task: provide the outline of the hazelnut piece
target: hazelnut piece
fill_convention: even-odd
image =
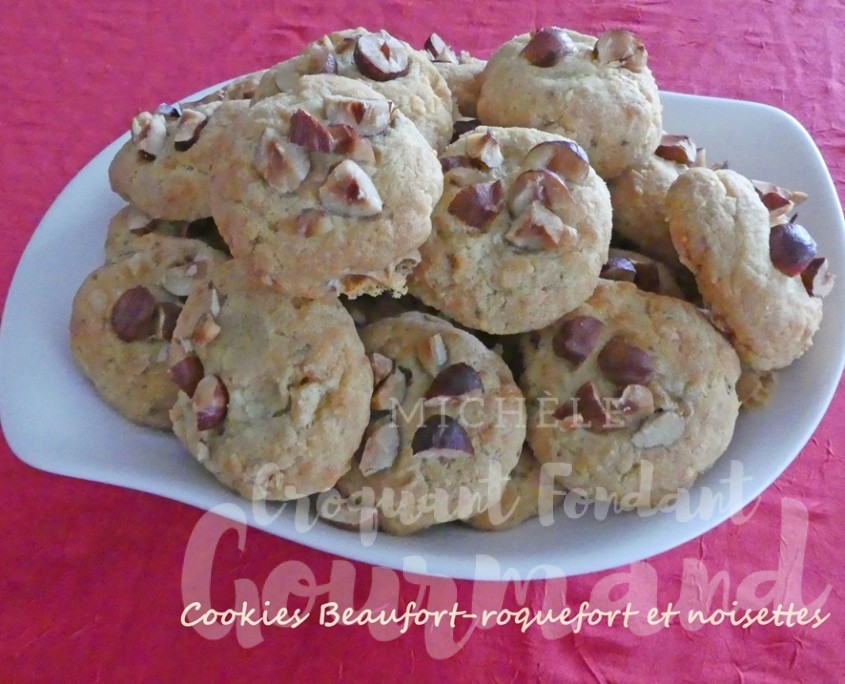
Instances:
[[[482,381],[477,371],[467,363],[460,362],[446,367],[435,376],[425,395],[425,400],[444,398],[466,398],[480,396],[484,390]]]
[[[767,182],[762,181],[752,180],[752,184],[761,200],[768,210],[770,215],[770,220],[773,225],[782,222],[778,219],[789,214],[799,204],[807,199],[807,194],[799,191],[791,191]]]
[[[319,189],[318,194],[322,205],[330,212],[338,215],[356,217],[370,217],[381,213],[383,206],[382,200],[372,180],[358,164],[350,159],[344,159],[331,170],[323,184]]]
[[[772,226],[769,238],[770,257],[775,268],[786,276],[794,276],[800,274],[811,262],[816,257],[817,251],[816,243],[803,226],[793,223],[785,223]]]
[[[654,398],[652,392],[645,386],[636,384],[632,384],[625,387],[620,397],[614,400],[615,409],[620,413],[628,425],[632,424],[641,419],[654,413],[655,409]]]
[[[296,230],[297,234],[305,237],[313,237],[329,233],[332,229],[332,223],[330,217],[323,209],[315,208],[305,209],[296,219]]]
[[[194,354],[189,354],[181,359],[170,367],[168,373],[170,377],[177,386],[189,396],[193,396],[200,381],[204,375],[204,371],[203,366],[199,358]]]
[[[647,65],[647,53],[643,44],[632,33],[622,30],[610,30],[599,35],[593,50],[593,58],[600,64],[619,66],[638,73]]]
[[[465,136],[465,147],[467,155],[478,163],[482,168],[491,169],[501,166],[503,158],[499,142],[491,132],[488,131],[483,133],[470,133]]]
[[[407,47],[402,43],[384,31],[374,34],[367,34],[359,36],[356,41],[353,56],[356,66],[363,75],[373,80],[382,82],[396,79],[408,73],[410,63]]]
[[[387,410],[391,410],[403,401],[407,392],[407,377],[401,368],[396,366],[382,381],[376,388],[371,399],[371,409],[378,411]]]
[[[177,321],[182,309],[179,305],[171,302],[159,302],[156,306],[156,310],[155,337],[162,340],[167,341],[171,340]]]
[[[369,358],[374,378],[374,386],[377,387],[386,379],[393,369],[394,365],[393,361],[389,358],[375,351]]]
[[[592,352],[605,325],[601,320],[590,316],[576,316],[564,320],[552,338],[552,347],[555,354],[559,357],[564,359],[578,367]]]
[[[692,166],[696,164],[698,152],[696,146],[688,136],[663,134],[659,145],[655,151],[656,155],[666,160],[689,166]]]
[[[458,60],[457,56],[448,44],[436,33],[432,33],[426,40],[423,47],[433,62],[443,62],[457,64]]]
[[[212,342],[220,334],[221,330],[214,317],[210,312],[205,312],[200,317],[191,336],[191,340],[195,345],[200,346],[206,345]]]
[[[333,138],[328,128],[313,116],[301,109],[297,109],[291,116],[288,137],[291,142],[307,150],[327,153],[333,150]]]
[[[262,135],[254,152],[253,163],[257,171],[268,184],[283,193],[289,193],[295,191],[306,177],[310,169],[310,162],[307,151],[303,148],[284,139],[276,129],[266,128]]]
[[[198,431],[203,431],[215,428],[222,424],[226,417],[228,406],[228,393],[226,387],[216,375],[205,375],[198,383],[192,397],[192,403],[196,417]]]
[[[505,236],[505,240],[510,244],[518,248],[531,251],[552,250],[558,247],[569,229],[573,244],[577,239],[577,233],[570,227],[566,226],[558,216],[547,209],[540,202],[534,201],[520,215],[512,228]]]
[[[342,124],[333,124],[328,127],[332,137],[332,151],[336,154],[347,156],[358,163],[375,164],[375,153],[371,141],[357,132],[353,127]]]
[[[208,122],[208,115],[193,109],[185,109],[182,114],[177,124],[174,134],[174,148],[178,151],[185,151],[191,148],[198,140],[201,132]]]
[[[608,261],[603,265],[600,273],[600,277],[610,280],[622,282],[634,282],[637,274],[637,269],[632,261],[625,256],[609,256]]]
[[[590,172],[590,164],[586,151],[579,145],[573,141],[567,140],[555,140],[539,143],[530,150],[523,161],[523,167],[533,169],[546,169],[556,174],[566,181],[580,182],[586,179]]]
[[[376,135],[384,131],[390,124],[394,109],[391,101],[385,99],[365,98],[353,98],[328,95],[325,101],[326,116],[330,124],[342,124],[351,127],[361,135],[366,136]]]
[[[819,297],[823,297],[830,293],[833,287],[835,277],[829,270],[828,259],[821,257],[813,258],[801,274],[802,281],[808,293],[812,296]]]
[[[368,476],[391,467],[398,456],[400,447],[400,433],[397,425],[389,417],[385,417],[375,423],[369,431],[362,451],[359,468],[363,476]]]
[[[631,441],[634,446],[641,448],[648,448],[664,446],[668,446],[678,441],[682,436],[686,427],[684,418],[672,411],[656,413],[646,419],[637,432],[632,436]]]
[[[512,216],[520,216],[533,201],[540,201],[543,206],[553,212],[558,213],[573,205],[573,201],[570,191],[560,176],[553,172],[543,169],[532,169],[523,172],[515,179],[508,193],[508,206]]]
[[[160,280],[161,286],[168,292],[177,297],[186,297],[191,293],[197,278],[201,278],[207,273],[208,265],[207,261],[197,261],[185,265],[175,266],[168,269],[163,275]]]
[[[111,326],[118,338],[125,342],[131,342],[146,339],[153,335],[156,329],[157,303],[155,298],[145,286],[136,286],[124,291],[115,302],[111,310],[110,319]]]
[[[430,375],[436,376],[446,364],[448,359],[448,353],[442,337],[439,333],[430,337],[420,344],[417,350],[417,357],[421,364]]]
[[[620,336],[614,336],[604,345],[597,358],[598,366],[610,380],[619,385],[639,384],[644,385],[648,384],[654,376],[654,367],[651,357],[642,349],[626,342]]]
[[[421,458],[461,458],[475,455],[475,451],[470,437],[458,420],[447,415],[434,415],[425,420],[423,424],[417,429],[413,437],[411,447],[414,454]]]
[[[529,41],[520,54],[531,64],[538,67],[545,68],[553,66],[566,56],[575,52],[577,48],[572,40],[564,30],[556,27],[545,27],[533,33]]]
[[[483,230],[487,228],[501,211],[503,204],[502,182],[497,180],[491,182],[474,184],[463,188],[454,196],[448,207],[448,212],[470,227]]]
[[[151,160],[156,158],[164,149],[167,136],[165,117],[161,114],[151,114],[147,112],[142,112],[133,119],[131,126],[132,139],[142,157]]]

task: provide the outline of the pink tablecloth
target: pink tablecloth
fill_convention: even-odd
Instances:
[[[226,531],[213,558],[199,559],[189,545],[209,519],[191,507],[137,492],[45,474],[20,463],[3,441],[0,452],[0,682],[105,681],[384,681],[441,682],[608,681],[833,682],[845,678],[845,527],[843,523],[845,387],[841,388],[816,434],[789,469],[748,510],[745,522],[727,522],[699,539],[644,562],[603,573],[520,586],[409,577],[342,560],[249,528],[241,539]],[[730,2],[644,0],[632,3],[517,3],[495,0],[471,4],[402,0],[322,6],[296,0],[285,3],[168,2],[52,3],[35,0],[4,4],[0,38],[0,80],[4,87],[0,134],[0,293],[4,299],[17,261],[36,224],[59,191],[92,156],[126,129],[130,116],[139,109],[174,100],[220,80],[274,63],[324,31],[350,26],[384,27],[419,46],[433,28],[454,45],[482,55],[515,33],[552,23],[590,32],[618,26],[636,31],[648,45],[654,72],[663,89],[761,101],[787,110],[812,133],[841,189],[845,180],[845,91],[840,80],[845,63],[841,8],[822,0]],[[506,626],[411,627],[406,634],[359,626],[327,627],[312,617],[296,628],[205,630],[181,626],[183,570],[187,582],[206,583],[214,606],[231,606],[244,597],[260,608],[261,587],[278,579],[333,586],[320,592],[314,610],[333,597],[353,595],[359,606],[374,584],[405,606],[424,591],[468,611],[480,606],[539,609],[564,597],[573,608],[599,597],[662,610],[714,591],[718,605],[727,605],[752,587],[773,606],[786,598],[817,610],[821,625],[709,625],[693,629],[672,618],[669,628],[606,622],[579,629]],[[841,305],[841,292],[828,305]]]

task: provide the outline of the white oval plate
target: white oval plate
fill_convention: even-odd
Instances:
[[[108,189],[107,168],[125,136],[104,149],[69,183],[46,214],[26,247],[10,289],[0,332],[0,416],[10,448],[26,463],[50,472],[114,484],[163,496],[231,517],[305,545],[369,563],[428,574],[493,581],[509,571],[519,577],[575,575],[626,564],[668,550],[708,531],[752,500],[778,476],[806,444],[831,401],[845,362],[845,307],[832,306],[845,279],[838,283],[812,350],[783,373],[774,398],[764,409],[742,415],[729,450],[690,492],[690,517],[668,512],[646,517],[623,513],[600,520],[590,511],[576,519],[557,509],[553,526],[534,520],[509,532],[483,533],[452,524],[405,539],[381,534],[371,543],[362,543],[360,536],[319,523],[306,531],[297,528],[291,503],[268,523],[246,503],[221,486],[181,448],[174,438],[135,426],[108,408],[74,366],[68,347],[67,327],[73,295],[86,275],[102,263],[104,238],[109,219],[124,203]],[[801,222],[813,233],[836,274],[845,275],[845,228],[836,192],[822,157],[806,130],[789,115],[775,108],[747,102],[663,93],[666,131],[690,134],[712,162],[728,159],[733,170],[811,194],[800,208]],[[732,491],[727,476],[741,463],[743,480]],[[717,503],[710,513],[696,512],[709,498]]]

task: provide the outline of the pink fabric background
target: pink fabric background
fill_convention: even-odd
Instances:
[[[727,682],[842,681],[845,676],[845,531],[842,492],[845,488],[845,386],[838,395],[817,432],[793,464],[761,498],[747,523],[727,522],[701,538],[636,566],[564,580],[531,583],[524,598],[509,586],[505,606],[539,608],[550,595],[565,590],[568,605],[575,606],[619,582],[609,598],[659,607],[706,591],[691,573],[696,568],[728,582],[728,605],[744,579],[783,563],[791,581],[790,597],[800,594],[807,604],[820,596],[828,621],[817,629],[719,626],[690,631],[677,624],[644,636],[619,627],[588,627],[576,635],[524,633],[514,625],[474,631],[451,658],[433,631],[412,627],[405,636],[379,641],[365,627],[325,628],[311,620],[297,630],[265,627],[261,644],[245,649],[233,633],[213,641],[179,624],[183,604],[180,585],[187,542],[203,512],[150,495],[41,473],[17,461],[3,440],[0,449],[0,682],[197,681],[429,682],[628,681]],[[488,0],[476,3],[395,0],[376,3],[346,2],[322,6],[307,2],[167,2],[56,3],[4,1],[0,29],[0,79],[6,96],[0,112],[0,299],[4,300],[16,264],[30,235],[58,192],[93,155],[126,130],[133,112],[183,97],[205,86],[279,61],[322,32],[348,26],[384,27],[418,46],[434,28],[452,45],[483,55],[513,34],[552,23],[594,33],[610,27],[630,28],[645,39],[656,78],[663,89],[753,100],[780,107],[797,117],[814,136],[841,191],[845,184],[845,93],[841,80],[845,56],[840,6],[820,0],[729,2],[669,1],[553,3]],[[213,564],[212,595],[216,607],[232,606],[236,581],[248,580],[261,587],[273,569],[286,560],[303,562],[321,584],[328,581],[334,557],[249,529],[243,551],[230,531],[223,537]],[[378,577],[368,565],[355,563],[357,600],[363,600]],[[501,588],[457,581],[457,603],[470,610],[474,593]],[[400,583],[401,603],[416,599],[420,587],[410,578]],[[430,591],[448,591],[452,582],[440,580]],[[805,517],[808,531],[805,546],[800,539]],[[841,291],[827,305],[842,305]]]

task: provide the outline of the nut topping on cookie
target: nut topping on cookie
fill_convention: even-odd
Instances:
[[[305,237],[312,237],[326,234],[331,231],[333,226],[330,218],[325,210],[317,208],[305,209],[297,218],[296,223],[296,233]]]
[[[575,142],[566,140],[555,140],[539,143],[530,150],[523,161],[523,167],[533,169],[547,169],[556,174],[566,181],[582,182],[588,177],[591,168],[587,154],[583,148]]]
[[[343,124],[351,127],[363,136],[372,136],[383,132],[390,124],[394,109],[393,103],[388,100],[371,98],[360,99],[338,96],[327,95],[325,99],[326,116],[330,124]]]
[[[197,278],[204,277],[208,269],[208,262],[204,261],[198,261],[183,265],[171,267],[164,273],[160,280],[161,286],[168,292],[177,297],[186,297],[191,293]]]
[[[448,354],[445,344],[441,335],[438,333],[430,337],[420,344],[417,350],[417,357],[421,364],[430,375],[436,376],[446,364],[448,360]]]
[[[668,446],[679,440],[683,434],[686,426],[684,418],[672,411],[657,413],[646,419],[644,423],[631,439],[633,445],[640,448],[648,448],[664,446]]]
[[[189,396],[193,396],[199,383],[202,379],[204,375],[204,371],[202,363],[198,357],[194,354],[189,354],[181,359],[170,367],[168,372],[170,377],[177,386]]]
[[[174,148],[178,151],[185,151],[191,148],[199,138],[200,134],[202,130],[208,122],[208,116],[202,112],[192,109],[185,109],[182,113],[176,127],[174,134]]]
[[[300,108],[291,114],[289,136],[290,142],[307,150],[327,153],[332,151],[334,144],[332,135],[328,128],[314,117]]]
[[[111,310],[110,319],[111,326],[118,338],[125,342],[131,342],[146,339],[155,333],[156,325],[157,303],[155,298],[149,290],[142,286],[135,286],[125,291],[115,302]]]
[[[609,257],[607,262],[603,265],[600,273],[600,277],[610,280],[622,282],[634,282],[637,274],[637,269],[633,262],[626,257],[613,255]]]
[[[177,320],[182,309],[180,306],[171,302],[159,302],[156,307],[156,320],[154,332],[154,337],[161,340],[168,341],[172,339]]]
[[[775,268],[785,275],[792,276],[800,274],[817,255],[817,244],[803,226],[793,223],[776,224],[771,230],[769,241],[770,257]]]
[[[131,126],[131,134],[141,156],[147,159],[154,159],[163,151],[167,136],[165,117],[161,114],[151,114],[147,112],[142,112],[133,119]]]
[[[592,352],[605,325],[602,321],[590,316],[575,316],[564,321],[552,338],[552,345],[554,353],[559,357],[564,359],[578,367]]]
[[[349,159],[345,159],[336,165],[330,172],[318,192],[321,203],[330,212],[341,216],[362,217],[370,217],[381,213],[383,206],[382,200],[372,180],[362,168],[355,162]]]
[[[436,375],[424,396],[426,400],[445,398],[467,398],[480,396],[484,390],[483,384],[477,371],[467,363],[461,362],[446,367]]]
[[[802,281],[807,291],[811,296],[820,297],[824,297],[832,290],[835,278],[833,274],[829,271],[828,260],[822,257],[818,257],[811,261],[801,274]]]
[[[307,151],[303,148],[284,139],[279,132],[271,128],[267,128],[263,133],[255,150],[253,161],[255,168],[269,185],[284,193],[289,193],[295,191],[306,177],[310,169],[310,162]]]
[[[620,397],[614,400],[615,409],[620,413],[629,425],[655,412],[654,398],[652,392],[645,386],[636,384],[632,384],[625,387]]]
[[[599,367],[611,381],[619,385],[639,384],[645,385],[650,382],[654,374],[654,367],[651,357],[642,349],[626,342],[618,336],[613,336],[605,345],[599,353],[597,360]]]
[[[328,127],[332,137],[333,143],[333,147],[332,151],[336,154],[347,156],[357,162],[367,164],[375,164],[375,153],[372,143],[368,138],[364,137],[352,127],[344,124],[333,124]]]
[[[337,61],[330,42],[324,38],[325,42],[315,41],[308,45],[302,53],[308,60],[308,74],[338,74],[338,68]]]
[[[423,47],[433,62],[443,62],[457,64],[458,60],[457,56],[448,44],[436,33],[432,33],[426,40]]]
[[[396,366],[392,370],[375,389],[371,401],[371,409],[378,411],[394,409],[396,405],[401,403],[406,396],[408,379],[403,371],[400,367]]]
[[[399,454],[400,442],[400,433],[397,424],[387,416],[374,423],[366,439],[362,453],[359,468],[364,476],[368,476],[391,467]]]
[[[534,201],[520,215],[512,228],[505,236],[505,240],[515,247],[531,251],[552,250],[558,248],[565,237],[572,238],[565,242],[574,244],[577,240],[577,232],[567,225],[554,213],[545,208],[540,202]]]
[[[474,228],[485,230],[501,211],[503,206],[502,182],[497,180],[486,183],[477,183],[461,189],[452,199],[447,211],[466,224]]]
[[[470,133],[465,138],[465,144],[467,155],[472,159],[477,161],[483,168],[490,169],[500,167],[503,161],[503,157],[500,145],[498,141],[490,131],[482,133]]]
[[[404,44],[393,37],[384,30],[376,34],[367,34],[359,36],[356,41],[353,55],[356,66],[363,75],[376,81],[385,82],[406,75],[409,70],[410,61],[407,49]]]
[[[640,72],[647,64],[647,54],[644,46],[632,33],[622,30],[609,30],[598,36],[593,52],[593,58],[601,64],[620,66],[634,72]]]
[[[425,420],[421,427],[416,430],[412,440],[412,453],[421,458],[461,458],[475,455],[475,450],[469,435],[458,420],[447,415],[434,415]]]
[[[126,227],[130,233],[140,236],[148,234],[154,230],[154,218],[131,204],[126,215]]]
[[[210,312],[205,312],[198,321],[195,327],[191,337],[192,342],[197,346],[201,346],[209,344],[220,334],[221,330],[214,317]]]
[[[556,27],[545,27],[535,32],[520,54],[531,64],[538,67],[545,68],[553,66],[566,56],[575,52],[577,49],[573,41],[565,31]]]
[[[386,379],[393,369],[394,365],[393,361],[389,358],[377,352],[375,352],[369,356],[370,363],[373,373],[373,380],[374,387],[377,387]]]
[[[655,151],[656,155],[666,160],[689,166],[697,165],[698,151],[694,143],[688,136],[680,135],[673,135],[664,133],[658,146]]]
[[[192,402],[196,417],[198,431],[203,431],[215,428],[222,424],[227,414],[229,397],[226,387],[216,375],[206,375],[200,380],[192,397]]]
[[[541,202],[544,207],[554,212],[559,212],[573,205],[571,193],[562,178],[552,171],[541,169],[532,169],[523,172],[515,179],[508,193],[508,207],[512,216],[519,216],[535,201]]]
[[[770,217],[770,222],[774,225],[781,223],[781,217],[788,215],[797,205],[803,202],[807,199],[807,194],[799,191],[791,191],[767,182],[762,181],[752,180],[751,182],[763,203],[769,211]]]

